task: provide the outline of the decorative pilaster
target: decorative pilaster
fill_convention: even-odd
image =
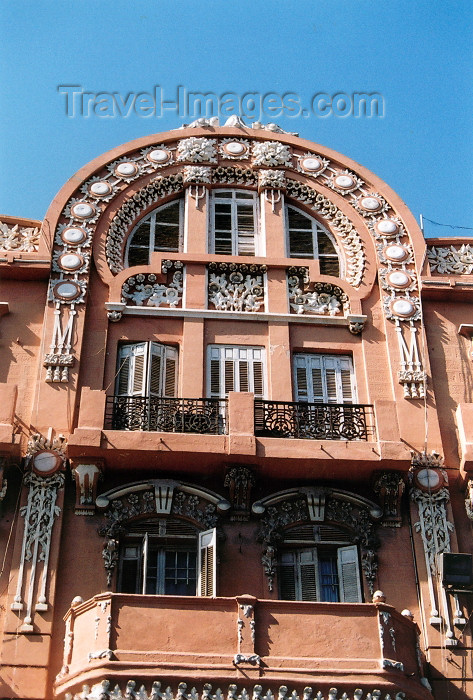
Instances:
[[[32,436],[28,444],[27,467],[31,468],[24,476],[23,483],[28,489],[27,504],[20,509],[20,514],[24,519],[24,530],[16,591],[14,601],[11,605],[11,609],[20,613],[25,612],[20,632],[26,633],[34,631],[33,620],[34,612],[45,612],[48,608],[48,586],[49,560],[52,535],[54,524],[62,509],[56,505],[58,492],[64,485],[65,440],[61,436],[54,440],[45,438],[37,434]],[[33,602],[36,591],[36,603]]]
[[[447,474],[443,468],[443,459],[436,451],[430,454],[424,453],[413,453],[410,473],[411,489],[410,496],[412,501],[418,505],[419,520],[414,525],[415,530],[420,534],[423,544],[428,582],[428,587],[431,605],[430,620],[431,625],[442,625],[441,607],[443,612],[447,646],[454,646],[458,643],[454,636],[451,620],[451,612],[449,608],[445,589],[437,584],[439,573],[438,565],[439,555],[446,552],[450,552],[450,534],[454,529],[453,524],[448,520],[447,511],[447,505],[450,499]]]

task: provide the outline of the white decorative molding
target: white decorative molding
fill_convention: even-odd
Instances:
[[[34,592],[37,587],[37,601],[34,609],[41,612],[48,609],[47,590],[47,582],[51,539],[54,522],[59,515],[61,510],[56,504],[58,490],[64,485],[64,473],[57,472],[51,476],[42,477],[32,472],[25,474],[23,484],[29,488],[27,504],[20,509],[20,514],[24,519],[24,531],[16,592],[14,601],[11,605],[11,609],[19,612],[23,611],[26,604],[26,612],[19,632],[33,632],[34,628],[32,623],[33,617],[33,602]]]
[[[316,283],[310,284],[310,280],[308,274],[308,268],[289,268],[287,277],[289,301],[290,308],[299,315],[306,314],[337,316],[345,316],[349,309],[349,303],[348,298],[341,288],[330,283]]]
[[[421,536],[424,551],[431,607],[430,618],[430,624],[439,625],[443,622],[440,613],[440,602],[444,615],[444,627],[447,646],[453,646],[457,644],[452,628],[451,613],[448,603],[445,590],[442,586],[437,586],[437,580],[439,575],[438,560],[440,554],[450,552],[450,534],[454,529],[454,525],[448,520],[447,511],[447,505],[450,499],[448,487],[448,479],[447,472],[442,468],[443,460],[436,452],[429,455],[425,453],[413,453],[412,465],[409,475],[412,484],[410,499],[418,505],[419,520],[414,524],[414,528]],[[419,487],[419,478],[424,479],[425,487]],[[437,598],[437,588],[439,592],[439,602]]]
[[[147,690],[144,685],[139,686],[136,681],[130,680],[125,683],[113,685],[109,680],[105,679],[91,687],[84,684],[81,692],[73,695],[69,693],[65,694],[65,700],[325,700],[383,700],[406,700],[407,696],[403,691],[392,688],[386,693],[376,689],[366,690],[358,688],[351,692],[331,687],[325,695],[321,690],[316,692],[310,687],[306,687],[301,691],[294,690],[290,691],[286,685],[270,688],[264,691],[262,686],[258,684],[251,689],[241,688],[234,684],[230,684],[226,693],[217,687],[214,692],[211,683],[204,683],[200,692],[194,687],[189,688],[187,683],[181,682],[174,688],[162,686],[161,682],[156,680],[150,683]],[[401,663],[386,659],[382,661],[382,668],[390,669],[403,670]],[[236,655],[233,661],[237,665],[243,662]],[[259,664],[259,656],[248,663]]]
[[[195,184],[210,184],[212,180],[212,168],[208,166],[186,166],[183,170],[183,182],[186,184],[190,183]]]
[[[218,311],[257,312],[264,304],[265,299],[264,288],[264,280],[263,276],[266,272],[266,266],[256,265],[245,265],[221,263],[211,263],[207,266],[209,270],[208,289],[208,303],[213,305]]]
[[[138,306],[150,306],[154,307],[167,306],[171,308],[176,308],[182,304],[183,284],[183,263],[179,261],[174,261],[171,268],[164,268],[163,272],[171,272],[168,276],[170,278],[167,284],[161,284],[157,282],[157,275],[153,273],[140,273],[132,276],[126,279],[122,286],[121,293],[121,302]]]
[[[73,466],[72,473],[76,483],[76,494],[75,515],[94,515],[95,511],[95,501],[99,479],[103,477],[103,461],[99,459],[92,462],[88,460],[80,461]]]
[[[206,162],[217,163],[216,139],[190,137],[185,139],[181,139],[177,145],[177,150],[178,154],[177,159],[179,161],[196,162],[194,163]]]
[[[400,357],[400,368],[398,371],[398,381],[404,387],[404,398],[415,399],[424,398],[426,389],[427,375],[423,368],[420,354],[418,349],[417,338],[418,329],[412,320],[407,328],[396,319],[395,321],[397,338]],[[407,341],[404,336],[409,333]]]
[[[247,655],[239,653],[234,655],[233,662],[235,665],[239,665],[243,663],[248,663],[252,665],[257,665],[257,666],[261,665],[261,657],[257,654],[251,654]]]
[[[43,362],[43,366],[47,368],[46,377],[46,382],[56,382],[67,383],[69,380],[69,368],[73,366],[74,362],[74,358],[71,353],[74,323],[75,317],[77,313],[73,304],[67,311],[68,316],[66,325],[63,331],[62,326],[62,310],[59,302],[57,302],[54,314],[54,324],[52,341],[50,345],[50,352],[45,354]],[[65,316],[66,310],[63,311]]]
[[[263,169],[258,171],[258,185],[260,189],[268,188],[273,189],[285,189],[286,184],[285,171],[283,170],[267,170]]]
[[[473,275],[473,246],[469,244],[464,244],[460,246],[452,245],[448,247],[429,246],[427,250],[427,258],[429,262],[431,272],[435,272],[439,274],[468,275]]]
[[[17,252],[34,252],[38,251],[40,238],[40,229],[36,227],[27,227],[16,224],[12,226],[6,223],[0,221],[0,250],[13,250]]]
[[[260,142],[253,142],[252,149],[253,165],[270,166],[292,166],[292,155],[290,147],[288,145],[275,141],[264,141]]]

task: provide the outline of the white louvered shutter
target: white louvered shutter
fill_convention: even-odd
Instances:
[[[197,595],[201,596],[212,597],[216,597],[216,528],[199,533],[198,540],[198,557],[197,566],[198,572],[197,591]]]
[[[315,548],[311,548],[282,553],[280,557],[279,574],[279,585],[281,598],[287,600],[317,601],[317,556]]]
[[[223,398],[227,396],[230,391],[247,392],[253,392],[256,398],[264,398],[264,350],[260,348],[237,346],[210,346],[209,353],[209,397]]]
[[[299,354],[294,356],[294,372],[295,400],[313,403],[352,403],[356,396],[353,370],[351,358],[346,356],[314,354]]]
[[[178,358],[178,349],[168,346],[163,346],[163,374],[161,392],[161,396],[168,398],[175,398],[177,391],[177,380]]]
[[[129,382],[131,366],[131,358],[132,346],[128,345],[124,345],[119,348],[118,359],[118,373],[116,383],[116,395],[125,396],[129,394]]]
[[[356,545],[338,548],[337,555],[337,561],[339,581],[340,598],[340,602],[360,602],[362,601],[358,559],[358,553]]]

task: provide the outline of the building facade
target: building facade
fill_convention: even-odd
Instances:
[[[379,178],[344,156],[285,132],[272,124],[247,126],[234,117],[222,128],[201,120],[188,127],[128,143],[86,165],[64,185],[41,222],[3,217],[0,227],[0,697],[36,699],[230,699],[465,699],[473,696],[471,568],[473,504],[473,355],[472,344],[473,246],[465,239],[426,240],[402,200]]]

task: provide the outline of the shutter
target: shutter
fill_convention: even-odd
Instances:
[[[264,357],[262,348],[235,346],[209,346],[210,363],[209,372],[209,396],[223,398],[227,396],[230,391],[245,392],[253,392],[256,398],[264,398]]]
[[[198,540],[198,572],[197,595],[201,596],[212,597],[216,597],[216,527],[215,528],[199,533]]]
[[[150,356],[150,365],[149,388],[149,395],[157,397],[161,396],[162,390],[162,382],[161,378],[163,358],[163,347],[155,343],[151,343]]]
[[[220,397],[220,359],[212,358],[210,362],[210,397]]]
[[[296,553],[292,552],[283,552],[280,557],[280,561],[278,573],[279,583],[279,590],[280,598],[284,600],[296,600]]]
[[[353,383],[353,375],[351,358],[347,358],[339,357],[341,386],[341,399],[343,403],[352,403],[355,395]]]
[[[308,401],[308,389],[307,372],[307,368],[304,363],[300,362],[301,358],[296,358],[295,375],[295,401]]]
[[[164,347],[164,385],[162,388],[162,395],[167,398],[173,398],[176,396],[177,380],[178,356],[178,349],[171,347]]]
[[[240,392],[250,392],[249,385],[249,381],[248,362],[244,360],[242,362],[241,359],[238,363],[238,370],[239,388],[238,386]]]
[[[148,567],[149,545],[149,539],[147,531],[143,536],[142,553],[142,588],[141,593],[146,595],[147,571]]]
[[[131,389],[131,394],[137,396],[145,396],[147,389],[146,365],[147,361],[147,343],[140,343],[132,347],[132,366]]]
[[[264,396],[263,366],[263,361],[253,361],[253,374],[254,392],[255,398],[260,398],[261,400]]]
[[[337,552],[337,560],[340,591],[340,602],[361,602],[361,588],[358,561],[358,553],[356,544],[351,546],[339,548]]]
[[[129,395],[129,386],[130,372],[132,345],[124,345],[119,348],[118,359],[118,374],[116,382],[116,394],[123,396]]]
[[[309,550],[301,550],[299,553],[299,565],[300,587],[300,599],[304,601],[317,601],[317,566],[316,549],[311,549]]]
[[[224,364],[224,393],[225,397],[230,392],[235,390],[234,372],[235,366],[235,361],[232,359],[225,359]]]

